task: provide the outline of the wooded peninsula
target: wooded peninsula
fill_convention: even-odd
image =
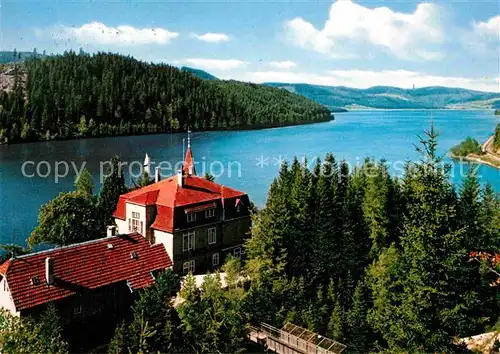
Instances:
[[[463,159],[474,162],[483,163],[493,167],[500,168],[500,124],[498,124],[493,135],[482,145],[475,139],[468,137],[462,142],[450,149],[450,156],[455,159]]]

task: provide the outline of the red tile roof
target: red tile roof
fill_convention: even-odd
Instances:
[[[173,228],[173,209],[177,207],[183,207],[190,206],[194,207],[204,203],[212,203],[218,200],[223,200],[244,196],[245,193],[218,184],[207,180],[207,179],[193,175],[183,177],[183,187],[178,186],[176,174],[166,179],[131,192],[121,195],[113,216],[120,219],[125,220],[126,216],[126,202],[142,205],[156,205],[157,209],[157,215],[152,227],[164,231],[172,232]]]
[[[165,269],[172,266],[172,262],[163,244],[151,245],[144,237],[137,233],[126,235],[120,235],[21,256],[9,260],[0,265],[0,274],[6,278],[17,311],[33,307],[48,302],[62,299],[73,295],[82,288],[94,289],[107,285],[120,282],[128,281],[132,289],[140,289],[150,285],[155,281],[150,272]],[[47,286],[45,276],[45,260],[48,256],[53,259],[55,281],[54,285]],[[36,278],[40,281],[38,285],[32,285],[32,278]],[[131,256],[132,252],[137,254],[136,259]]]
[[[145,206],[156,205],[157,211],[156,218],[151,227],[155,229],[168,232],[172,232],[174,228],[174,209],[177,207],[186,207],[203,209],[214,207],[216,200],[221,200],[222,206],[227,199],[244,196],[245,193],[218,184],[201,177],[196,176],[193,156],[191,148],[188,144],[183,166],[183,183],[182,187],[178,185],[178,179],[177,175],[172,176],[164,180],[127,193],[120,196],[117,206],[113,214],[115,218],[125,220],[126,216],[126,204],[131,203]],[[188,173],[192,166],[192,174]]]

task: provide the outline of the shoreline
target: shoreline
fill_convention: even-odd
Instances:
[[[470,163],[481,164],[489,166],[500,170],[500,163],[497,165],[489,161],[483,160],[480,155],[470,154],[466,157],[462,156],[458,156],[451,154],[450,153],[449,157],[455,160],[459,160],[461,162]]]
[[[0,143],[0,148],[3,146],[7,146],[24,144],[41,143],[61,141],[68,141],[92,139],[115,138],[137,136],[172,134],[180,134],[188,132],[184,130],[176,130],[178,131],[152,132],[129,134],[112,135],[102,136],[74,137],[57,139],[24,141],[18,141],[11,143]],[[248,127],[239,127],[220,129],[193,129],[189,128],[191,132],[234,132],[254,130],[260,130],[281,128],[297,126],[331,122],[335,120],[334,114],[332,113],[329,118],[316,121],[310,121],[293,124],[289,124],[271,125],[273,124]]]

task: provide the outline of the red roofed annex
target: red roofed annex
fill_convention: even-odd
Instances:
[[[134,292],[154,283],[156,274],[172,266],[172,263],[163,245],[152,245],[137,232],[126,235],[114,236],[11,258],[0,266],[0,278],[1,306],[18,315],[36,314],[43,310],[46,303],[53,302],[57,304],[62,318],[65,323],[130,306]]]
[[[116,209],[113,215],[118,229],[118,233],[138,232],[154,244],[160,243],[164,244],[173,262],[174,271],[185,274],[189,272],[200,273],[218,268],[228,254],[241,257],[243,239],[250,229],[249,197],[245,193],[213,182],[196,175],[195,163],[189,136],[188,143],[182,168],[174,175],[161,180],[158,167],[155,172],[155,183],[127,193],[120,196]]]

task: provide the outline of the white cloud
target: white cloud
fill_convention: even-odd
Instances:
[[[409,14],[396,12],[387,7],[367,8],[348,0],[338,0],[331,5],[328,19],[321,30],[316,29],[313,25],[302,18],[296,18],[289,21],[285,24],[285,33],[291,42],[301,47],[338,59],[357,57],[364,55],[373,55],[372,51],[382,50],[402,59],[433,60],[443,58],[438,46],[445,41],[442,23],[443,15],[440,7],[434,4],[426,3],[419,4],[414,12]]]
[[[218,70],[222,71],[231,70],[239,68],[244,67],[247,63],[243,61],[235,59],[220,59],[198,58],[189,58],[179,61],[175,61],[175,63],[182,63],[194,66],[196,68],[207,70]]]
[[[201,35],[195,34],[193,34],[194,37],[201,41],[212,43],[226,42],[230,40],[230,38],[227,34],[221,33],[213,33],[209,32]]]
[[[273,61],[269,62],[269,66],[278,69],[290,69],[296,67],[297,64],[295,62],[288,60],[284,61]]]
[[[500,92],[500,80],[498,77],[482,78],[468,78],[462,77],[440,76],[404,70],[391,70],[381,71],[359,70],[333,70],[323,73],[292,72],[290,71],[268,71],[248,72],[241,75],[236,79],[258,83],[267,82],[302,83],[330,86],[344,86],[356,88],[368,88],[374,86],[392,86],[404,88],[411,88],[415,83],[415,87],[440,86],[464,88],[483,91],[496,92]]]
[[[470,28],[461,30],[460,35],[460,40],[467,53],[476,57],[489,58],[498,61],[498,57],[500,49],[500,15],[499,15],[488,19],[490,20],[479,22],[473,22]]]
[[[74,40],[79,43],[84,44],[124,45],[162,44],[163,45],[168,43],[173,39],[177,38],[179,34],[175,32],[171,32],[163,28],[137,28],[126,25],[122,25],[115,27],[110,27],[100,22],[91,22],[78,27],[60,26],[51,30],[50,34],[54,39],[69,40]],[[47,31],[38,30],[36,35],[43,36]]]
[[[477,22],[473,23],[473,31],[479,35],[487,37],[500,42],[500,15],[497,16],[492,18],[485,22]]]

